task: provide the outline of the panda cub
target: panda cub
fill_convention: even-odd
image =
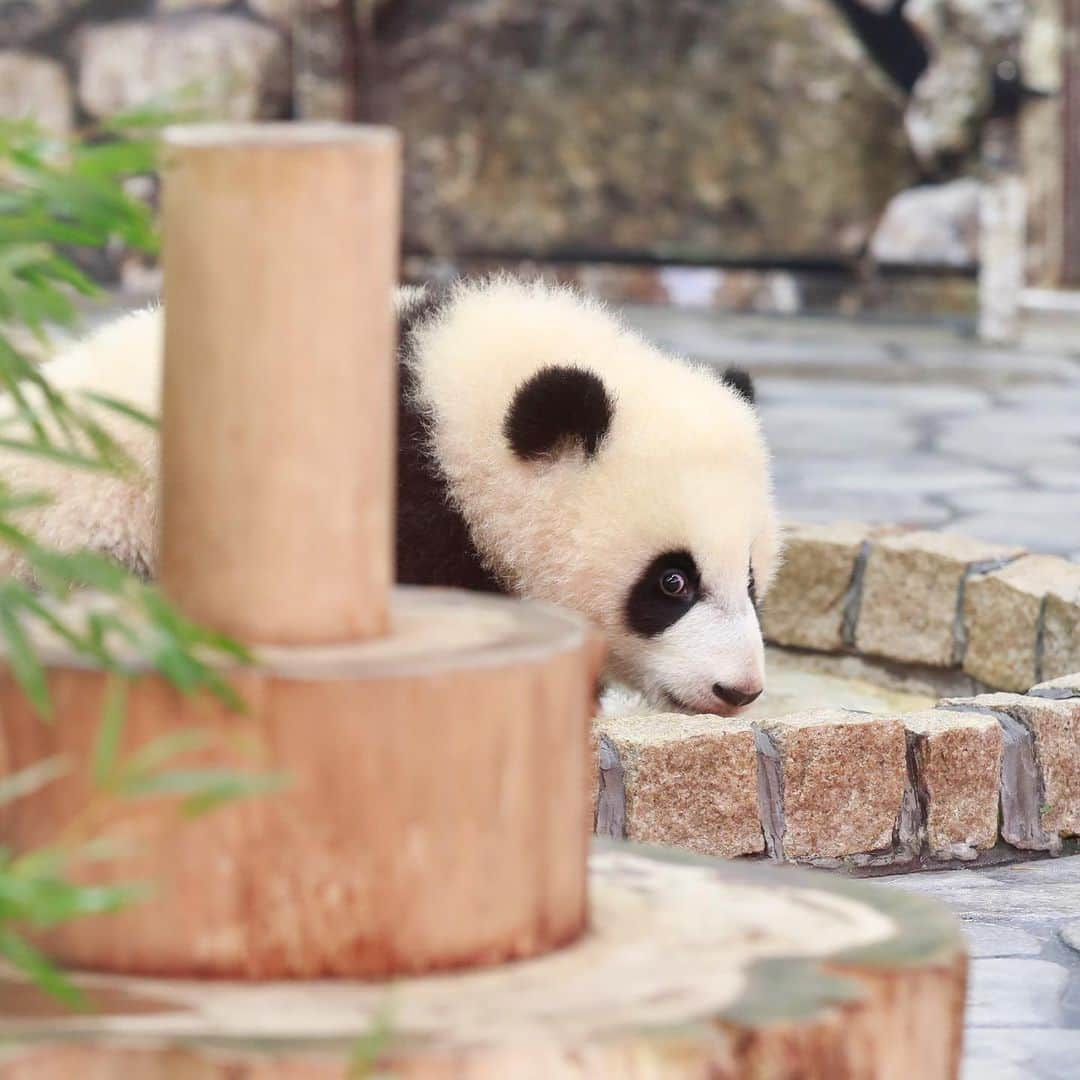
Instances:
[[[397,564],[400,583],[501,591],[563,604],[598,624],[609,643],[607,679],[632,689],[654,709],[733,715],[756,699],[764,688],[764,651],[756,607],[772,580],[780,552],[768,457],[745,374],[698,368],[656,350],[597,303],[566,289],[502,278],[458,284],[445,292],[400,289]],[[156,435],[144,427],[107,413],[108,427],[146,473],[136,481],[65,469],[48,461],[3,454],[3,478],[23,488],[51,491],[55,502],[27,512],[26,525],[48,542],[64,548],[90,546],[147,575],[154,570]],[[160,402],[161,313],[154,309],[120,319],[48,365],[48,375],[61,391],[93,390],[155,413]]]

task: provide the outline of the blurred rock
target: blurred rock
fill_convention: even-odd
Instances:
[[[12,50],[0,52],[0,117],[7,120],[28,118],[36,121],[44,130],[61,135],[68,133],[72,122],[72,94],[66,73],[61,65],[44,57]]]
[[[1000,45],[1018,38],[1022,27],[1024,12],[1024,0],[908,0],[904,8],[904,16],[931,44],[945,36],[958,35],[971,42],[985,46]]]
[[[294,15],[298,14],[301,7],[301,0],[248,0],[248,7],[257,14],[267,19],[284,23],[289,21]],[[310,0],[305,0],[304,7],[305,18],[312,6],[323,8],[338,6],[337,0],[316,0],[314,6]]]
[[[976,266],[978,259],[980,183],[972,179],[961,179],[949,183],[917,187],[902,192],[893,198],[871,240],[870,251],[875,261],[883,265],[934,266],[965,268]]]
[[[87,0],[0,0],[0,48],[23,44],[55,27],[87,4]]]
[[[230,5],[233,0],[157,0],[155,9],[163,13],[168,13],[213,8],[222,8]]]
[[[199,14],[175,19],[118,21],[87,28],[81,38],[78,92],[81,104],[91,115],[100,117],[149,103],[170,107],[202,107],[214,118],[237,121],[274,118],[285,114],[290,96],[289,58],[284,36],[271,27],[234,15]]]
[[[292,22],[294,113],[302,120],[348,120],[353,118],[353,90],[347,70],[348,49],[346,28],[338,0],[307,0],[303,16]],[[286,18],[288,5],[287,0],[263,0],[255,6],[269,16],[276,11],[276,18]]]
[[[930,63],[914,87],[904,123],[914,150],[922,162],[931,167],[969,155],[976,145],[979,127],[991,104],[993,71],[1006,57],[1015,57],[1023,29],[1024,7],[1022,0],[910,0],[904,7],[904,17],[922,36],[931,54]]]
[[[396,0],[379,20],[377,115],[404,130],[407,155],[407,249],[437,254],[525,252],[538,256],[647,256],[694,261],[739,258],[850,258],[860,252],[889,197],[916,179],[902,127],[902,101],[828,0],[780,0],[766,5],[739,0],[683,0],[671,5],[595,4],[580,0],[540,6],[516,0],[432,7],[422,0]]]

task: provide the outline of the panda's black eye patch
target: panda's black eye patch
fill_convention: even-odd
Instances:
[[[672,625],[688,611],[698,599],[700,591],[700,574],[692,555],[684,550],[662,553],[642,571],[630,592],[626,606],[627,625],[635,633],[644,637],[656,636]]]
[[[579,446],[588,458],[594,456],[610,427],[615,405],[598,375],[582,369],[558,365],[541,368],[517,389],[504,421],[503,432],[514,454],[523,461],[556,456],[561,450]]]

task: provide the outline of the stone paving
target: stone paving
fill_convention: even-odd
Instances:
[[[1080,334],[1013,350],[981,347],[955,327],[864,323],[827,319],[773,319],[640,306],[625,309],[630,321],[659,343],[697,361],[745,366],[756,378],[764,425],[773,449],[779,502],[786,518],[811,522],[851,519],[926,525],[1080,560]]]
[[[877,880],[878,886],[901,888],[931,896],[953,908],[962,921],[972,955],[970,976],[963,1080],[1073,1080],[1080,1075],[1080,907],[1080,856],[994,868],[915,874]],[[1066,937],[1077,942],[1076,948],[1066,944]]]

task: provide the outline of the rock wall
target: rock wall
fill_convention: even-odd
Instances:
[[[1015,0],[703,0],[531,3],[527,0],[6,0],[0,6],[0,116],[36,115],[47,127],[64,132],[146,103],[182,103],[227,120],[366,117],[398,124],[407,138],[405,247],[410,254],[443,259],[513,258],[721,265],[931,267],[969,274],[977,264],[981,150],[987,118],[1017,108],[1024,95],[1024,5]]]
[[[515,251],[543,256],[677,258],[685,261],[846,259],[861,251],[887,198],[917,177],[903,129],[903,101],[827,0],[681,0],[661,5],[624,0],[602,6],[583,0],[536,6],[528,0],[460,0],[448,6],[424,0],[394,0],[380,22],[375,111],[408,133],[407,240],[409,249],[433,253]]]

